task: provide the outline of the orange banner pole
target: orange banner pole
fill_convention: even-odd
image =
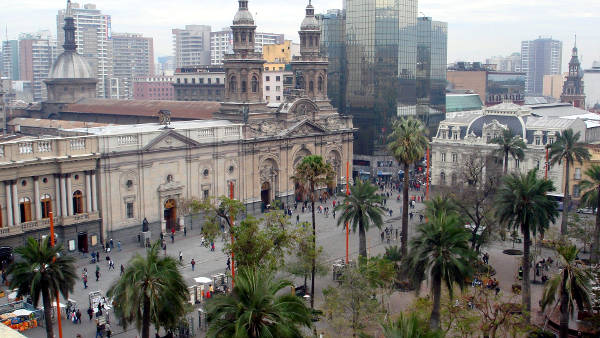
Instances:
[[[231,263],[232,283],[232,290],[234,285],[235,272],[234,253],[232,249],[231,256]],[[230,181],[230,192],[230,199],[234,199],[234,186],[233,181]],[[232,229],[230,229],[231,242],[232,246],[234,242],[234,237],[232,231]],[[231,228],[234,224],[234,219],[232,214],[230,217]]]
[[[428,200],[429,198],[429,180],[430,162],[430,149],[428,146],[426,153],[426,192],[425,199]]]
[[[63,338],[62,331],[62,327],[60,311],[59,295],[59,291],[57,289],[56,293],[56,297],[57,319],[59,335],[59,338]],[[50,243],[53,248],[55,244],[54,230],[54,227],[53,212],[49,210],[50,228]]]
[[[346,264],[350,263],[349,262],[349,224],[350,223],[346,222]],[[349,186],[349,161],[347,161],[346,166],[346,195],[350,195]]]

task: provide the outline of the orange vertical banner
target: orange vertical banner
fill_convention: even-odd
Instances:
[[[231,256],[231,263],[232,283],[232,290],[234,285],[235,272],[234,253],[232,249]],[[234,223],[234,219],[232,214],[230,217],[231,229],[230,228],[231,241],[232,246],[234,242],[234,237],[232,232]],[[234,186],[233,181],[230,181],[230,192],[230,199],[234,199]]]
[[[350,263],[349,262],[349,224],[350,223],[346,222],[346,264]],[[346,166],[346,195],[350,195],[349,186],[349,161],[347,161]]]
[[[430,148],[428,147],[426,151],[426,190],[425,199],[428,200],[429,198],[429,182],[430,160]]]
[[[56,294],[56,299],[57,317],[57,321],[59,334],[59,338],[63,338],[62,331],[62,326],[60,310],[59,296],[59,292],[57,289]],[[55,244],[54,226],[53,213],[54,212],[50,211],[49,210],[50,230],[50,243],[53,248]]]

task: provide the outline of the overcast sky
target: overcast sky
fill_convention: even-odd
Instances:
[[[436,20],[448,22],[449,31],[448,44],[448,63],[459,60],[482,61],[493,55],[506,55],[520,51],[520,42],[541,36],[554,38],[563,41],[563,71],[565,71],[576,34],[579,51],[584,67],[588,68],[594,60],[600,61],[600,0],[419,0],[419,12]],[[112,32],[126,32],[141,33],[154,38],[155,56],[172,55],[172,28],[182,28],[187,24],[206,24],[217,30],[230,25],[238,5],[236,0],[91,0],[103,13],[112,15]],[[56,35],[56,11],[65,7],[66,0],[4,0],[0,14],[1,39],[14,39],[22,32],[34,32],[41,29],[49,29]],[[307,1],[291,0],[249,0],[249,7],[259,31],[283,33],[287,39],[298,40],[297,30],[303,17]],[[342,0],[313,0],[316,12],[320,13],[333,8],[342,8]]]

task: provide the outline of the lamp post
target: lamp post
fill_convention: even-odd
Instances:
[[[59,338],[63,338],[62,331],[62,327],[60,309],[59,296],[59,292],[60,291],[56,290],[56,301],[57,317],[57,321],[59,334]],[[53,248],[55,244],[54,230],[54,227],[53,212],[49,210],[50,228],[50,243]],[[52,259],[54,260],[57,258],[55,257]]]

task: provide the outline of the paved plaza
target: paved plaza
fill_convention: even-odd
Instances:
[[[101,277],[97,283],[94,276],[95,264],[91,264],[89,257],[79,257],[77,264],[77,272],[79,276],[85,267],[88,271],[88,289],[84,289],[80,278],[70,298],[76,301],[82,313],[82,324],[74,324],[63,319],[63,337],[75,337],[78,333],[85,337],[95,337],[95,322],[89,320],[86,312],[89,304],[88,299],[89,292],[99,290],[105,293],[108,288],[119,276],[121,264],[126,265],[127,261],[136,253],[143,253],[143,248],[136,246],[123,246],[119,252],[115,244],[115,250],[109,254],[115,264],[115,270],[108,270],[108,265],[105,260],[106,254],[102,252],[100,261]],[[176,234],[174,244],[167,235],[167,254],[177,258],[181,250],[183,257],[182,273],[189,286],[195,285],[193,278],[201,276],[208,277],[214,274],[225,272],[227,257],[222,251],[224,243],[220,241],[215,242],[216,248],[214,252],[201,245],[198,230],[199,223],[197,220],[194,228],[185,238],[182,232]],[[509,256],[502,253],[503,249],[513,247],[510,241],[494,242],[482,249],[490,255],[490,263],[497,271],[496,277],[503,292],[509,294],[511,285],[515,282],[521,256]],[[337,227],[337,219],[317,213],[317,244],[323,246],[326,257],[332,262],[345,256],[345,233],[342,227]],[[393,210],[393,216],[385,216],[385,227],[401,228],[401,202],[396,200],[397,192],[387,202],[387,206]],[[388,244],[381,241],[380,230],[375,228],[368,231],[367,236],[369,255],[382,254]],[[413,301],[415,292],[397,292],[392,296],[391,308],[400,311]],[[138,333],[134,326],[125,331],[118,324],[110,310],[112,336],[127,337],[137,337]],[[333,283],[331,273],[316,280],[316,307],[322,302],[322,289]],[[419,221],[419,214],[423,212],[423,203],[417,203],[415,209],[409,209],[415,215],[410,222],[409,235],[413,236],[415,226]],[[541,297],[542,285],[532,283],[532,304],[534,313],[538,311],[538,301]],[[356,258],[358,254],[358,235],[351,233],[349,244],[351,259]],[[27,337],[46,337],[43,326],[23,332]],[[310,221],[310,212],[301,213],[299,206],[300,221]],[[317,323],[317,330],[326,330],[325,323]],[[395,239],[395,231],[391,245],[400,245],[400,241]],[[190,262],[192,258],[196,261],[195,272],[191,267]],[[197,320],[195,322],[197,336],[203,336],[203,332],[197,330]],[[295,224],[297,212],[290,219]],[[543,252],[544,257],[548,257],[550,253]],[[330,200],[327,205],[332,209]],[[299,278],[297,284],[303,283]],[[7,302],[5,297],[1,302]],[[119,238],[112,238],[116,242]],[[151,335],[155,334],[152,328]]]

